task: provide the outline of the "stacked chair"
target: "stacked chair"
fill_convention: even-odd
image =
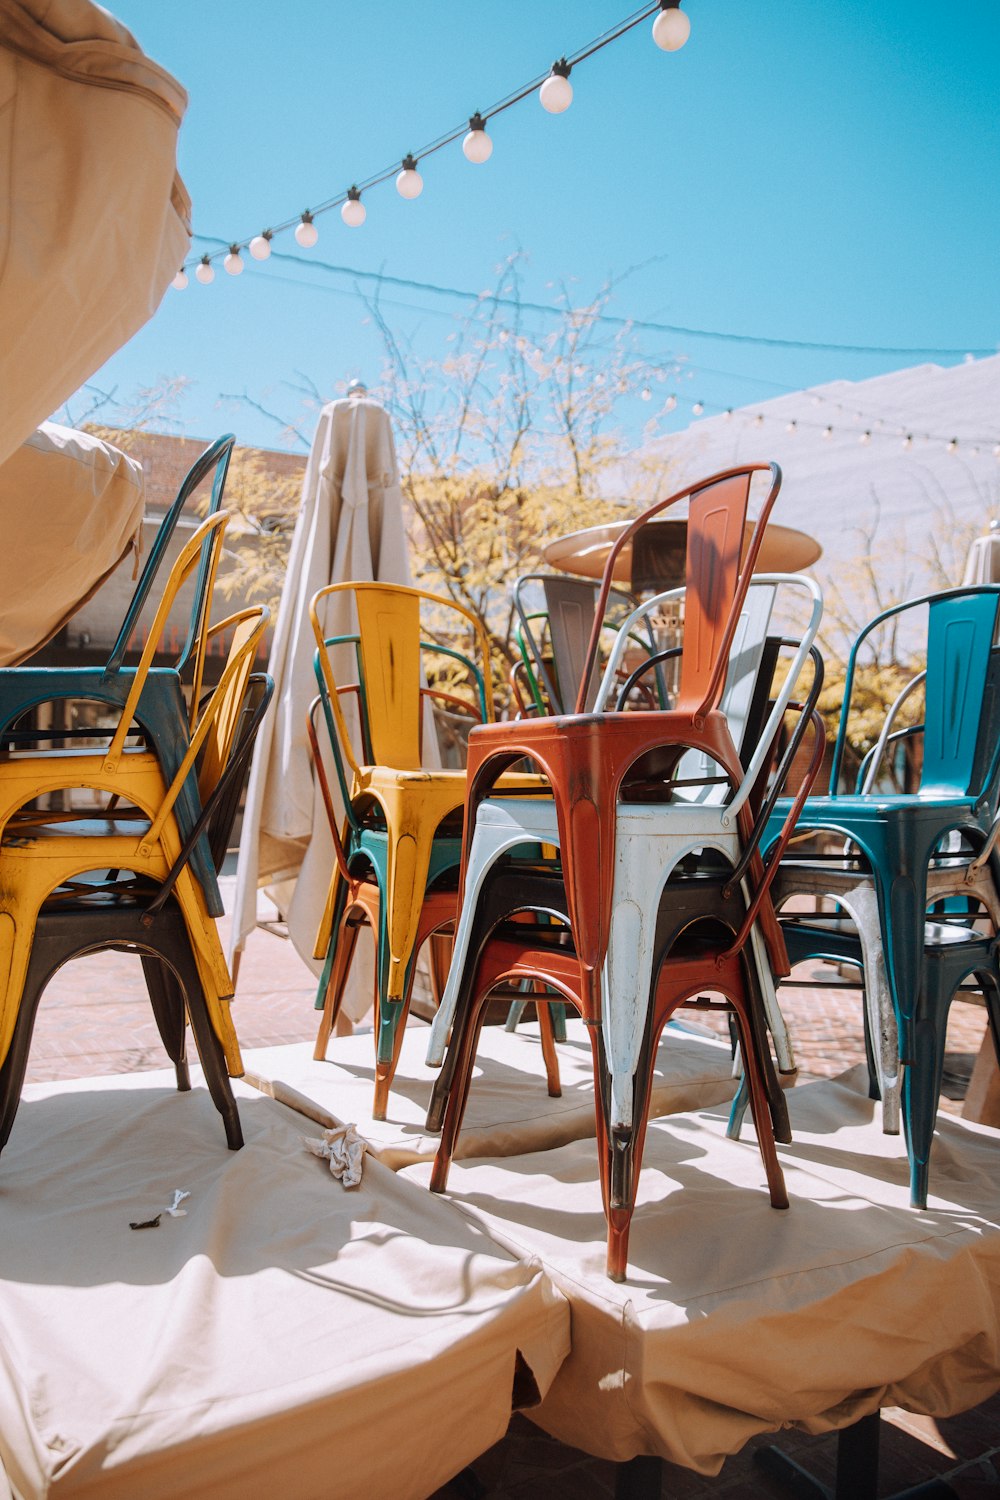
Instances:
[[[321,589],[310,605],[317,646],[316,665],[326,737],[345,813],[343,829],[339,825],[314,730],[313,749],[331,820],[336,860],[314,955],[324,961],[316,1005],[324,1010],[314,1055],[321,1060],[341,1001],[360,923],[369,921],[376,935],[376,1076],[374,1117],[384,1118],[408,1008],[417,952],[426,938],[454,922],[466,772],[425,768],[423,740],[429,705],[441,705],[470,725],[495,718],[488,640],[475,616],[452,601],[416,588],[379,583],[350,583]],[[358,629],[328,636],[322,622],[326,600],[351,601]],[[427,632],[457,638],[464,631],[470,644],[466,651],[441,644]],[[513,776],[507,784],[538,787],[539,777]]]
[[[271,691],[269,679],[252,671],[269,614],[264,607],[246,609],[210,628],[207,623],[212,594],[210,585],[191,654],[203,663],[213,637],[232,637],[219,685],[183,712],[184,749],[174,767],[147,727],[140,745],[127,744],[144,700],[152,702],[150,669],[156,645],[180,589],[198,573],[214,579],[228,515],[216,511],[194,531],[173,566],[137,668],[129,672],[118,724],[105,750],[6,750],[0,765],[0,1146],[6,1140],[16,1112],[38,1000],[50,976],[69,958],[111,946],[141,952],[156,1020],[183,1089],[188,1084],[184,1045],[187,1012],[212,1095],[224,1119],[228,1141],[233,1150],[242,1143],[236,1107],[226,1077],[243,1071],[229,1010],[233,987],[221,948],[213,909],[218,903],[217,865],[221,863],[254,737]],[[97,814],[57,813],[31,806],[49,792],[82,789],[108,798]],[[206,851],[212,878],[206,886],[194,865],[197,851]],[[181,818],[182,794],[188,815]]]
[[[720,703],[764,528],[781,484],[777,465],[753,465],[725,472],[657,504],[623,531],[607,560],[574,714],[477,727],[470,736],[462,879],[465,891],[450,978],[432,1029],[428,1062],[441,1063],[451,1025],[452,1041],[428,1115],[428,1128],[444,1128],[431,1186],[443,1191],[467,1093],[485,1000],[496,985],[533,978],[573,1006],[587,1023],[594,1056],[598,1148],[608,1231],[608,1273],[622,1280],[645,1127],[653,1055],[663,1023],[676,1008],[714,989],[734,1016],[772,1202],[777,1208],[788,1204],[774,1147],[773,1113],[781,1136],[787,1139],[787,1118],[768,1049],[760,978],[762,966],[784,975],[789,965],[768,887],[823,753],[822,727],[811,705],[799,705],[799,723],[777,774],[780,783],[810,721],[816,736],[809,771],[786,817],[778,848],[766,872],[756,851],[777,792],[764,796],[765,777],[796,680],[812,647],[820,601],[745,768]],[[586,712],[588,689],[616,556],[647,520],[685,497],[689,501],[684,634],[677,699],[669,710],[601,712],[613,691],[626,701],[631,684],[617,688],[622,653],[643,612],[626,621],[596,697],[597,711]],[[680,773],[689,750],[709,757],[724,796],[702,801],[674,795],[693,779]],[[516,797],[500,791],[498,778],[523,759],[546,775],[550,796]],[[751,482],[758,471],[769,475],[769,488],[748,543],[744,536]],[[559,850],[556,861],[514,859],[514,851],[548,845]],[[545,923],[526,924],[524,912],[544,914]]]
[[[514,585],[513,600],[518,619],[517,642],[534,712],[541,714],[570,712],[588,655],[593,632],[599,589],[597,582],[560,575],[538,573],[521,575]],[[637,604],[633,596],[614,588],[608,589],[602,626],[605,631],[614,631]],[[585,696],[586,707],[593,706],[599,680],[599,655],[593,653]],[[656,650],[656,644],[648,628],[636,643],[651,656]],[[666,691],[662,672],[654,682],[658,696],[655,706],[666,707]],[[544,609],[531,611],[527,598],[533,591],[541,594]]]
[[[873,1096],[882,1096],[884,1129],[898,1130],[900,1106],[910,1163],[912,1204],[926,1207],[929,1158],[942,1076],[947,1015],[953,993],[971,973],[982,985],[1000,1058],[995,942],[976,931],[972,916],[946,908],[983,906],[1000,932],[996,852],[1000,779],[1000,652],[995,644],[1000,616],[1000,587],[984,585],[924,596],[881,613],[861,631],[849,655],[842,714],[834,752],[829,795],[808,798],[799,820],[799,831],[839,834],[843,850],[825,857],[785,858],[775,884],[776,905],[803,894],[833,898],[834,912],[781,919],[792,961],[822,958],[863,967],[866,999],[866,1030]],[[887,625],[905,634],[918,610],[925,612],[925,666],[897,696],[852,791],[841,787],[847,731],[861,652],[876,630]],[[908,794],[882,792],[877,786],[886,752],[917,735],[924,745],[918,790]],[[903,702],[921,687],[924,695],[924,722],[900,730],[895,728]],[[774,837],[783,807],[779,802],[768,837]]]
[[[160,759],[167,780],[173,776],[190,743],[192,716],[199,702],[205,662],[206,631],[219,556],[214,532],[205,532],[198,559],[184,644],[173,666],[145,665],[141,694],[132,693],[137,669],[124,661],[182,515],[198,492],[208,489],[203,509],[206,518],[219,512],[235,439],[228,433],[211,444],[192,465],[162,521],[135,588],[107,662],[103,667],[41,667],[31,664],[0,670],[0,745],[38,742],[38,731],[19,727],[42,706],[70,700],[94,703],[119,714],[128,704],[135,721]],[[207,843],[202,839],[192,852],[192,865],[205,888],[212,915],[221,915],[222,907]],[[180,788],[176,812],[186,830],[193,824],[199,810],[194,780]],[[190,706],[185,704],[184,683],[189,683]],[[73,738],[61,730],[58,738]]]

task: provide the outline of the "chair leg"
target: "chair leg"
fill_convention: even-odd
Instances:
[[[491,990],[486,989],[464,1013],[454,1028],[446,1065],[454,1054],[455,1060],[452,1065],[453,1081],[447,1095],[441,1139],[434,1161],[429,1187],[432,1192],[440,1193],[446,1190],[449,1171],[466,1106],[479,1036]]]
[[[224,1049],[211,1021],[198,967],[189,941],[181,941],[177,931],[172,947],[170,965],[185,996],[187,1009],[200,1061],[211,1097],[222,1117],[229,1150],[239,1150],[244,1143],[237,1105],[231,1088]]]
[[[328,955],[317,993],[317,1001],[322,997],[322,1013],[313,1055],[314,1060],[325,1061],[330,1036],[339,1011],[344,991],[352,964],[362,917],[359,912],[349,913],[331,936],[331,951]]]
[[[542,998],[545,988],[543,984],[535,984],[536,1012],[538,1018],[542,1053],[546,1071],[548,1097],[561,1098],[561,1083],[558,1057],[555,1045],[555,1030],[552,1012],[554,1006],[546,1003]],[[561,1002],[557,1002],[561,1011]]]
[[[753,1006],[748,1004],[745,993],[737,995],[735,985],[729,997],[735,1012],[744,1064],[750,1107],[767,1180],[771,1204],[774,1209],[788,1209],[789,1201],[780,1163],[777,1155],[767,1092],[760,1073],[758,1047],[754,1034]]]
[[[39,1001],[46,986],[59,964],[52,965],[40,962],[36,953],[34,963],[30,962],[18,1006],[11,1043],[0,1070],[0,1152],[7,1143],[19,1105]]]
[[[142,954],[141,959],[147,990],[160,1036],[169,1057],[174,1064],[178,1091],[189,1091],[191,1087],[189,1069],[186,1054],[186,1019],[184,997],[169,967],[153,956]]]

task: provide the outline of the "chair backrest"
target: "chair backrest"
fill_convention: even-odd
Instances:
[[[617,557],[628,542],[653,517],[686,497],[689,501],[686,562],[684,643],[680,683],[675,709],[698,717],[716,704],[723,689],[730,649],[769,516],[780,490],[781,474],[776,463],[748,465],[725,471],[665,498],[636,518],[618,537],[605,563],[585,669],[580,680],[576,711],[582,712],[593,663],[597,655],[599,635]],[[750,487],[754,473],[769,472],[771,481],[748,543],[745,536]]]
[[[752,581],[742,608],[730,651],[729,665],[719,706],[726,715],[732,739],[745,764],[750,746],[744,744],[750,711],[764,658],[778,584],[769,577],[763,576]],[[714,764],[706,752],[690,749],[681,757],[676,774],[679,780],[702,780],[702,786],[678,787],[674,794],[678,799],[701,803],[725,801],[729,789],[724,781],[712,781]]]
[[[168,788],[146,836],[149,846],[157,841],[190,772],[195,766],[199,767],[199,791],[204,805],[215,791],[230,758],[241,710],[254,661],[270,617],[268,607],[261,605],[242,611],[232,618],[237,622],[225,666],[218,682],[199,712],[188,749]],[[222,622],[221,629],[232,622]]]
[[[524,574],[516,580],[513,592],[514,605],[519,618],[521,639],[527,644],[533,662],[525,658],[526,670],[533,675],[536,671],[543,684],[550,713],[570,712],[588,657],[588,648],[595,620],[595,610],[599,589],[597,582],[560,574]],[[626,592],[611,587],[608,592],[603,623],[612,627],[634,608],[636,600]],[[588,711],[593,705],[599,684],[600,658],[594,655],[586,688],[585,704]],[[540,586],[545,608],[540,615],[528,609],[525,597],[530,588]],[[656,649],[650,636],[650,649]]]
[[[204,741],[198,766],[199,794],[203,803],[212,792],[229,762],[241,717],[244,713],[247,688],[254,664],[256,652],[249,649],[251,641],[259,643],[270,613],[263,606],[247,607],[217,623],[206,634],[206,640],[231,635],[227,661],[237,660],[237,666],[227,681],[211,719],[209,731]],[[200,712],[193,727],[196,733]]]
[[[142,920],[147,926],[168,898],[180,873],[188,862],[200,837],[207,831],[216,872],[221,872],[240,799],[249,769],[251,755],[258,731],[274,691],[274,680],[266,673],[252,673],[247,678],[229,757],[224,769],[185,841],[156,897],[147,908]]]
[[[489,642],[479,621],[467,609],[451,600],[417,588],[381,583],[348,583],[331,585],[317,592],[310,604],[310,615],[317,644],[318,671],[326,690],[326,700],[342,754],[355,774],[361,769],[341,703],[341,694],[356,690],[361,720],[362,761],[399,770],[421,769],[421,735],[425,701],[430,691],[423,681],[422,664],[427,652],[436,653],[472,674],[484,721],[495,717],[491,680]],[[421,601],[472,631],[479,662],[457,650],[421,638]],[[337,682],[331,651],[336,646],[354,646],[358,674],[357,683]],[[328,635],[324,622],[328,602],[352,605],[357,628]]]
[[[985,716],[992,717],[992,698],[986,691],[989,686],[1000,602],[1000,585],[981,585],[922,596],[885,610],[866,625],[852,645],[845,681],[844,701],[831,770],[831,788],[837,787],[842,767],[858,653],[872,632],[885,623],[920,607],[927,607],[924,749],[920,791],[932,795],[976,795],[995,780],[1000,741],[985,754],[981,731]]]
[[[127,648],[164,558],[174,531],[188,500],[208,476],[213,477],[206,515],[211,516],[219,511],[235,439],[231,433],[216,439],[197,459],[183,480],[175,498],[162,520],[128,607],[120,630],[104,670],[104,676],[112,676],[120,670]],[[210,599],[211,547],[206,537],[195,587],[186,640],[177,663],[179,669],[185,665],[206,621]]]
[[[204,520],[184,545],[172,568],[149,630],[140,661],[135,671],[116,731],[105,755],[105,767],[112,774],[118,764],[162,633],[177,595],[195,571],[204,569],[207,578],[213,583],[221,553],[224,534],[229,518],[229,512],[217,512]],[[199,655],[196,664],[191,713],[196,714],[200,696],[208,631],[201,631],[199,641]]]

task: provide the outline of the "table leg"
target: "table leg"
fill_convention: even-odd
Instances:
[[[619,1463],[616,1467],[615,1500],[661,1500],[663,1473],[663,1460],[654,1456],[640,1455],[629,1461]]]

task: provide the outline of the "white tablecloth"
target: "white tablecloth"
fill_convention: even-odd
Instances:
[[[204,1086],[178,1095],[167,1072],[29,1087],[0,1164],[0,1496],[6,1482],[19,1500],[51,1495],[106,1500],[256,1500],[357,1500],[361,1496],[422,1499],[502,1436],[509,1418],[517,1369],[518,1401],[545,1391],[568,1348],[568,1309],[536,1265],[517,1262],[453,1208],[369,1159],[361,1186],[347,1192],[300,1140],[319,1131],[271,1100],[237,1084],[246,1147],[231,1154]],[[164,1215],[158,1229],[129,1229],[169,1204],[175,1187],[190,1193],[184,1218]]]
[[[940,1116],[926,1213],[910,1209],[903,1142],[882,1135],[876,1109],[851,1074],[848,1081],[810,1082],[788,1095],[795,1144],[780,1148],[791,1204],[788,1211],[771,1210],[751,1129],[739,1144],[724,1138],[721,1110],[651,1122],[631,1235],[628,1281],[618,1286],[604,1276],[605,1231],[593,1144],[583,1141],[531,1156],[454,1163],[447,1196],[478,1226],[518,1255],[541,1262],[572,1305],[572,1351],[532,1419],[563,1441],[610,1460],[650,1453],[710,1475],[753,1435],[793,1424],[814,1433],[839,1428],[884,1405],[940,1416],[952,1414],[983,1401],[1000,1386],[1000,1132]],[[430,1170],[421,1164],[401,1174],[424,1183]]]

